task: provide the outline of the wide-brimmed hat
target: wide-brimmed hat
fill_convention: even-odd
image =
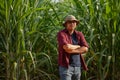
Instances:
[[[76,21],[77,25],[79,24],[79,20],[76,19],[75,16],[71,15],[67,15],[69,16],[66,16],[64,20],[63,25],[65,28],[65,24],[69,21]]]

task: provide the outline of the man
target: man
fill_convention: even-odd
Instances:
[[[85,39],[83,34],[81,34],[83,33],[75,30],[76,26],[80,23],[79,22],[73,15],[68,15],[65,19],[64,24],[63,22],[63,27],[64,25],[65,29],[60,31],[61,32],[58,32],[57,36],[58,44],[59,58],[58,56],[59,69],[60,79],[63,80],[80,80],[81,72],[81,68],[85,69],[83,70],[88,70],[88,69],[85,63],[84,59],[81,54],[82,54],[88,51],[88,45]]]

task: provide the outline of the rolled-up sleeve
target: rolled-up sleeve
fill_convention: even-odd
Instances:
[[[66,39],[65,33],[61,32],[60,31],[57,35],[57,38],[59,46],[64,47],[62,46],[69,43],[67,42]]]
[[[89,48],[89,47],[85,38],[84,37],[83,33],[82,32],[78,33],[80,34],[80,46],[84,46]]]

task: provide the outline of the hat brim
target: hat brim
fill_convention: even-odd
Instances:
[[[79,21],[77,20],[70,20],[63,22],[62,26],[63,24],[64,28],[66,24],[68,21],[76,21],[76,25],[80,24],[79,23]]]

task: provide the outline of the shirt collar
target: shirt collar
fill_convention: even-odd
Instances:
[[[66,29],[63,30],[67,33],[68,33],[68,30]],[[77,32],[78,31],[74,30],[74,33],[77,34]]]

